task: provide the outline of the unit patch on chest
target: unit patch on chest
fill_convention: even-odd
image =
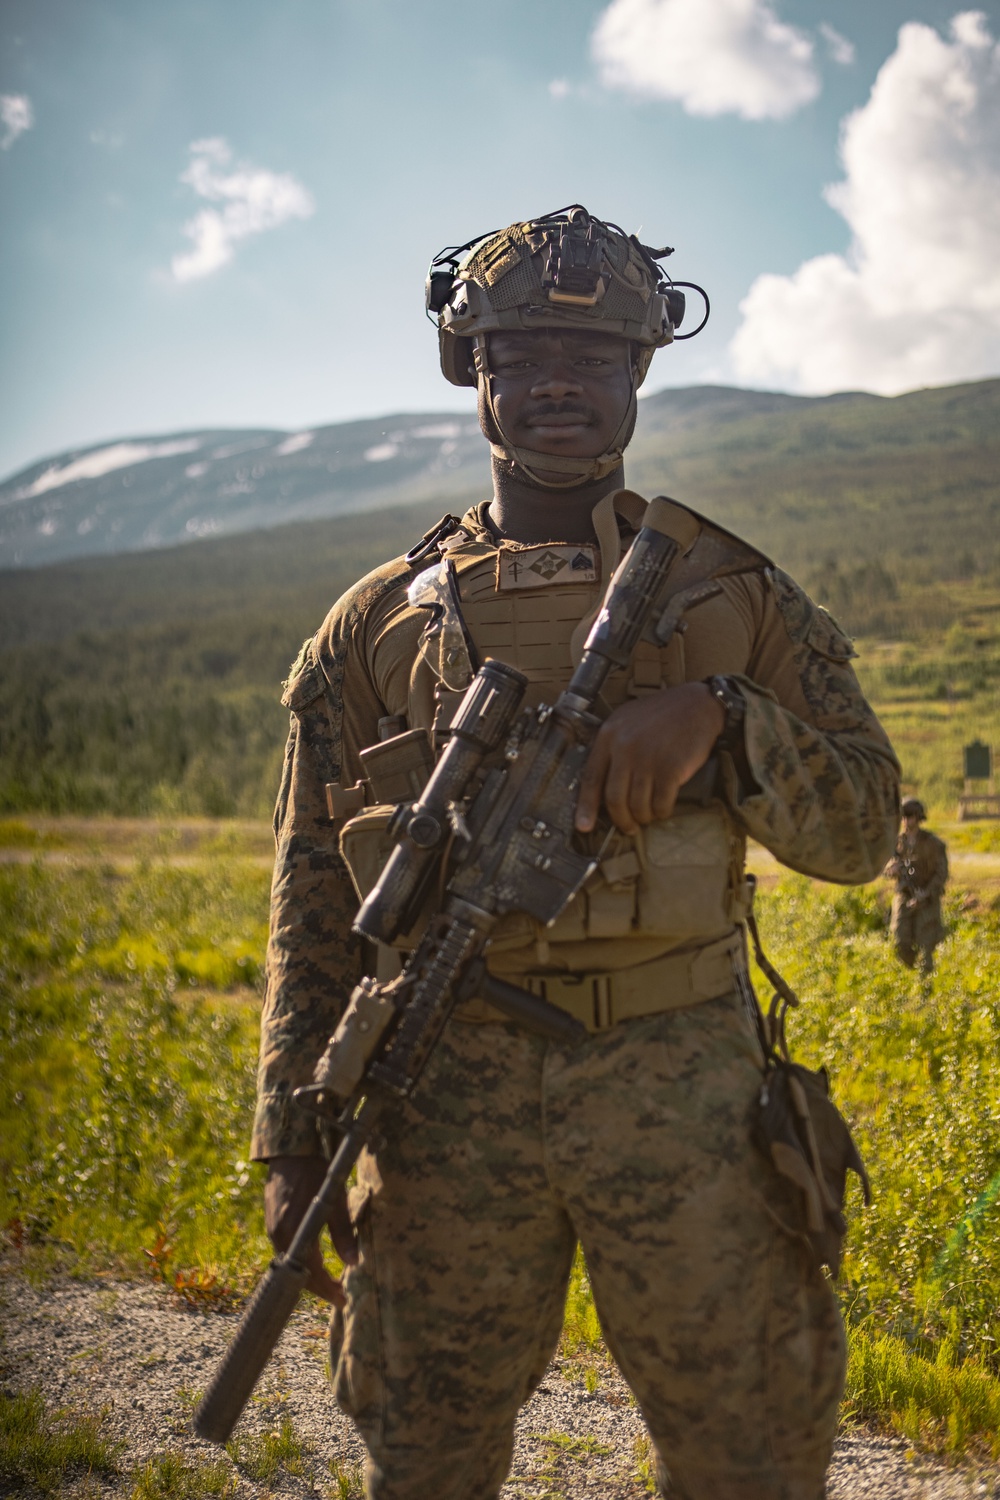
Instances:
[[[561,544],[551,543],[529,548],[501,548],[497,556],[497,571],[496,586],[498,591],[505,592],[562,584],[596,583],[599,575],[596,546],[588,544]]]

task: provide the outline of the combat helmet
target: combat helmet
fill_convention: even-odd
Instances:
[[[920,800],[914,797],[908,797],[901,803],[901,813],[904,818],[911,816],[915,816],[920,820],[926,820],[927,815],[925,806]]]
[[[693,283],[671,281],[657,263],[674,252],[671,247],[654,249],[576,204],[442,250],[431,263],[426,284],[427,315],[437,322],[442,373],[454,385],[480,387],[500,441],[490,443],[493,454],[525,472],[535,482],[549,488],[565,488],[608,475],[619,463],[635,424],[637,393],[656,349],[701,331],[710,311],[706,294]],[[535,330],[543,328],[597,329],[629,340],[634,350],[630,407],[607,452],[591,459],[542,454],[510,444],[495,416],[488,356],[488,334],[501,330]],[[705,300],[705,318],[690,334],[676,334],[685,312],[684,286],[694,288]]]

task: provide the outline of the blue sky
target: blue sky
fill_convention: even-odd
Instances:
[[[465,0],[169,0],[5,0],[0,12],[0,475],[65,447],[207,425],[306,426],[389,411],[460,408],[471,399],[443,383],[421,299],[427,260],[443,245],[573,201],[677,250],[669,269],[710,289],[714,316],[703,336],[657,355],[648,389],[713,381],[810,392],[858,387],[890,392],[1000,372],[1000,6],[960,7],[928,0]]]

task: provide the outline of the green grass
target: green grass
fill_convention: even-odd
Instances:
[[[864,1328],[851,1329],[845,1404],[851,1416],[887,1425],[916,1445],[947,1455],[960,1454],[970,1449],[996,1460],[1000,1455],[1000,1380],[977,1359],[952,1362],[947,1345],[942,1343],[934,1360],[917,1354],[904,1339],[867,1333]]]
[[[849,1117],[872,1174],[875,1202],[864,1211],[855,1188],[840,1292],[850,1333],[849,1405],[946,1454],[981,1448],[996,1454],[1000,1437],[1000,1067],[1000,1006],[995,967],[1000,915],[967,910],[960,891],[947,903],[951,935],[939,951],[938,973],[929,989],[896,965],[885,941],[882,909],[873,891],[820,892],[793,878],[762,900],[762,925],[769,948],[805,1001],[788,1028],[794,1051],[805,1063],[830,1065],[836,1098]]]
[[[6,1064],[0,1083],[0,1222],[23,1267],[151,1269],[198,1305],[224,1299],[229,1287],[244,1287],[269,1256],[262,1223],[260,1175],[245,1158],[253,1100],[259,982],[268,874],[255,859],[221,852],[188,867],[155,860],[126,866],[96,863],[74,870],[39,863],[0,868],[0,1043]],[[806,1064],[830,1066],[836,1099],[849,1117],[871,1171],[876,1201],[865,1211],[854,1187],[840,1292],[851,1336],[847,1410],[944,1453],[995,1452],[1000,1430],[1000,1003],[995,975],[1000,913],[954,889],[946,908],[950,927],[931,990],[896,963],[885,935],[884,894],[875,888],[837,890],[789,876],[761,896],[760,913],[766,948],[804,999],[788,1023],[793,1050]],[[562,1352],[568,1367],[596,1388],[607,1362],[584,1263],[578,1258],[572,1276]],[[299,1462],[292,1450],[276,1458],[282,1431],[241,1463]],[[194,973],[186,954],[227,957]],[[968,828],[971,846],[991,832]]]
[[[100,1434],[100,1416],[73,1414],[66,1411],[47,1412],[40,1391],[33,1390],[17,1394],[0,1393],[0,1480],[5,1484],[4,1493],[31,1488],[50,1494],[58,1491],[64,1479],[84,1475],[114,1476],[119,1472],[118,1459],[123,1445],[108,1442]]]
[[[364,1487],[363,1464],[339,1460],[335,1458],[329,1461],[328,1471],[331,1483],[325,1489],[326,1500],[364,1500]]]
[[[208,1460],[188,1460],[179,1452],[169,1451],[155,1456],[142,1465],[135,1474],[129,1500],[209,1500],[210,1496],[222,1500],[231,1500],[237,1489],[237,1477],[229,1464],[222,1459]]]
[[[306,1471],[307,1448],[295,1432],[291,1422],[286,1417],[279,1429],[261,1434],[240,1436],[226,1445],[227,1451],[235,1464],[250,1478],[269,1481],[278,1477],[282,1470],[292,1475],[304,1475]]]

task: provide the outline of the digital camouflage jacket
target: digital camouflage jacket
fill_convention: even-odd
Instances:
[[[908,898],[921,891],[927,901],[940,902],[948,879],[948,863],[946,847],[941,839],[923,828],[919,828],[911,845],[904,834],[899,835],[894,856],[889,865],[888,872],[895,881],[900,894]]]
[[[361,943],[350,931],[358,900],[339,852],[337,828],[328,817],[324,786],[333,781],[349,786],[361,777],[360,750],[376,743],[379,717],[412,712],[412,675],[427,614],[409,605],[405,591],[428,558],[411,567],[401,558],[376,569],[340,599],[292,669],[282,701],[292,713],[274,825],[277,845],[252,1155],[312,1154],[320,1150],[314,1121],[291,1106],[291,1091],[307,1081],[366,962]],[[759,565],[724,580],[721,593],[692,612],[671,680],[699,681],[719,672],[737,678],[747,705],[744,729],[746,760],[743,781],[727,778],[727,802],[737,825],[789,867],[812,876],[842,883],[864,883],[879,874],[892,850],[898,819],[898,765],[888,740],[861,690],[851,665],[854,649],[829,615],[813,604],[790,578],[761,559]],[[467,513],[461,524],[472,541],[497,546],[482,504]]]

